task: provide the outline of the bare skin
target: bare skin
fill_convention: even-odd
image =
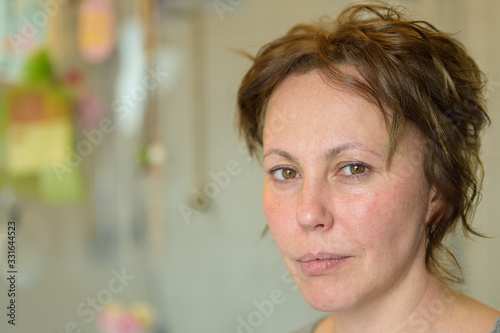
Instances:
[[[424,265],[425,249],[425,227],[431,216],[442,204],[437,190],[427,183],[423,168],[425,152],[421,135],[414,125],[407,124],[392,158],[390,168],[386,165],[389,135],[380,110],[363,98],[325,84],[315,71],[306,74],[288,77],[274,92],[268,105],[264,129],[263,165],[266,172],[264,179],[263,206],[270,230],[283,257],[285,263],[307,302],[315,309],[331,313],[315,331],[320,333],[391,332],[490,332],[500,312],[445,286],[429,275]]]
[[[434,285],[434,292],[429,291],[422,299],[422,303],[418,305],[407,319],[400,327],[389,332],[399,333],[410,332],[437,332],[441,333],[468,332],[472,333],[481,332],[489,333],[493,330],[496,319],[500,318],[500,312],[495,309],[476,300],[464,294],[450,288],[442,285],[439,282]],[[335,322],[334,316],[327,316],[320,324],[315,331],[315,333],[322,333],[343,332]]]

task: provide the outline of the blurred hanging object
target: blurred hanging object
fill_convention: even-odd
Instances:
[[[75,37],[77,34],[77,24],[74,23],[77,21],[77,11],[79,2],[71,1],[63,5],[57,6],[57,14],[52,16],[47,25],[47,36],[46,45],[50,59],[52,61],[54,73],[59,77],[67,75],[66,73],[74,70],[79,67],[79,60],[78,41]]]
[[[72,122],[73,100],[69,93],[54,80],[52,67],[46,52],[42,50],[30,57],[24,67],[21,85],[9,87],[0,96],[3,100],[1,104],[0,134],[3,140],[0,149],[0,155],[4,157],[0,167],[0,180],[2,187],[10,188],[16,192],[24,193],[46,201],[59,202],[78,201],[83,198],[83,186],[78,163],[70,158],[73,141],[73,126]],[[73,151],[74,158],[79,156]]]
[[[164,191],[166,160],[167,154],[159,130],[161,121],[160,114],[160,104],[159,100],[161,88],[151,90],[146,111],[143,133],[143,145],[144,159],[142,160],[145,173],[145,178],[147,186],[146,201],[146,208],[148,219],[148,225],[151,256],[152,263],[154,268],[160,267],[163,262],[164,223],[163,206],[164,202],[163,191]],[[158,0],[145,0],[141,2],[141,12],[144,35],[144,51],[146,58],[148,68],[160,68],[159,50],[161,25],[160,24],[160,8]]]
[[[112,0],[82,0],[79,8],[78,31],[79,49],[84,60],[95,64],[103,62],[110,57],[114,49],[116,41],[116,19],[115,6]]]

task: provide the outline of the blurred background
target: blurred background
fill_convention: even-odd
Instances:
[[[261,207],[261,166],[250,159],[237,134],[234,119],[237,88],[251,61],[236,52],[241,49],[254,55],[263,44],[284,34],[295,23],[314,20],[325,14],[334,15],[353,1],[336,0],[0,0],[0,265],[3,276],[7,276],[7,222],[16,220],[16,326],[7,324],[8,280],[0,279],[1,332],[96,333],[289,332],[325,314],[310,309],[289,277],[270,235],[260,236],[266,224]],[[458,238],[452,241],[465,270],[465,292],[493,306],[500,307],[500,239],[500,175],[500,112],[500,42],[500,2],[496,0],[411,0],[390,2],[408,7],[415,18],[429,20],[442,30],[455,33],[471,52],[489,78],[488,98],[492,123],[484,139],[483,155],[486,172],[483,199],[475,219],[476,227],[493,238],[469,242]]]

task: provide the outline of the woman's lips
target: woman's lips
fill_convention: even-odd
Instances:
[[[351,257],[347,256],[342,256],[330,254],[322,254],[324,253],[315,255],[309,254],[305,256],[298,260],[302,269],[304,273],[310,276],[324,275],[329,273],[338,267],[346,262]]]

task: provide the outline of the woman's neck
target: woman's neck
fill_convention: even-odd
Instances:
[[[452,305],[460,294],[459,292],[446,286],[430,276],[427,272],[423,272],[424,276],[416,278],[409,278],[385,291],[383,296],[375,295],[361,306],[351,309],[334,313],[320,326],[316,332],[321,333],[325,332],[346,333],[369,332],[373,333],[436,332],[450,318],[452,311]]]

